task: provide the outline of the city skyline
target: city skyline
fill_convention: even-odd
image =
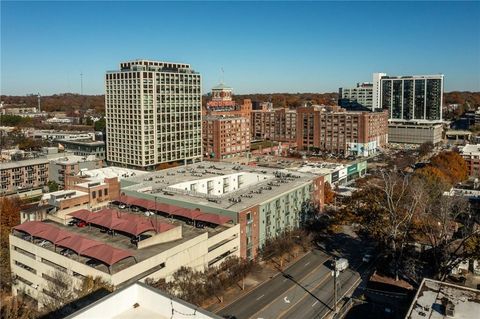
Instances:
[[[223,79],[238,94],[256,93],[337,92],[339,87],[352,87],[358,82],[370,81],[372,73],[379,72],[398,75],[427,74],[445,74],[445,91],[480,91],[480,83],[480,4],[476,2],[404,3],[323,2],[315,3],[264,2],[260,3],[183,2],[179,3],[149,2],[85,2],[75,3],[53,2],[1,2],[2,52],[1,92],[6,95],[22,95],[39,92],[43,95],[59,93],[81,93],[81,73],[84,94],[104,94],[104,72],[118,68],[117,62],[143,58],[153,60],[186,62],[203,75],[202,93],[206,93]]]

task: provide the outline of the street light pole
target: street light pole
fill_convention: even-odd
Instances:
[[[334,281],[334,315],[338,314],[337,313],[337,276],[338,273],[337,268],[337,258],[334,258],[334,269],[333,273]]]

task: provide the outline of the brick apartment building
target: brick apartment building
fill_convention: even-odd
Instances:
[[[388,114],[386,111],[380,112],[351,112],[337,106],[316,106],[304,107],[297,109],[297,146],[299,150],[305,150],[327,152],[347,155],[368,156],[374,153],[380,148],[384,147],[388,141]]]
[[[27,190],[33,190],[37,189],[41,191],[42,187],[46,186],[49,180],[49,159],[31,159],[33,160],[16,161],[0,164],[1,178],[1,196],[17,193],[21,193]]]
[[[253,140],[270,140],[286,142],[294,142],[296,139],[296,126],[297,114],[296,110],[291,110],[287,108],[281,108],[273,109],[271,103],[263,103],[260,110],[252,110],[251,115],[251,135]]]
[[[212,89],[212,100],[208,102],[202,113],[203,113],[202,125],[203,149],[204,157],[217,160],[239,156],[244,156],[250,152],[250,115],[252,108],[252,104],[250,100],[244,100],[242,105],[237,104],[232,98],[232,88],[220,84]]]

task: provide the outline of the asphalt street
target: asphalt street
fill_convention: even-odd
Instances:
[[[222,316],[230,315],[240,319],[261,319],[282,318],[286,319],[309,318],[323,318],[333,310],[334,298],[332,269],[330,267],[330,261],[333,257],[319,250],[313,250],[287,269],[287,270],[273,278],[218,312]],[[363,254],[368,247],[360,241],[354,240],[347,236],[343,236],[331,242],[328,247],[337,254],[348,258],[350,266],[338,276],[337,291],[339,300],[348,293],[351,293],[360,282],[360,276],[368,269],[368,264],[362,262]],[[341,249],[345,246],[349,249]]]
[[[283,275],[279,274],[225,308],[224,308],[217,313],[222,316],[229,315],[234,315],[237,319],[257,318],[256,314],[260,312],[271,304],[278,301],[284,293],[297,286],[297,282],[305,283],[319,277],[317,273],[327,273],[320,270],[326,268],[323,264],[330,258],[328,255],[318,250],[313,250],[283,272]]]

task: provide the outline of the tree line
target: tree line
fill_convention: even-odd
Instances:
[[[470,258],[480,258],[480,232],[478,226],[478,213],[472,210],[467,198],[446,193],[454,185],[468,178],[466,163],[457,152],[442,152],[432,157],[426,166],[412,173],[396,170],[385,170],[363,182],[360,189],[354,192],[351,199],[341,210],[331,210],[332,230],[337,225],[356,223],[360,225],[365,234],[379,243],[380,250],[385,256],[386,271],[397,280],[401,277],[410,279],[418,283],[425,275],[444,280],[460,261]],[[413,243],[425,244],[426,249],[418,254],[413,253],[410,248]]]

